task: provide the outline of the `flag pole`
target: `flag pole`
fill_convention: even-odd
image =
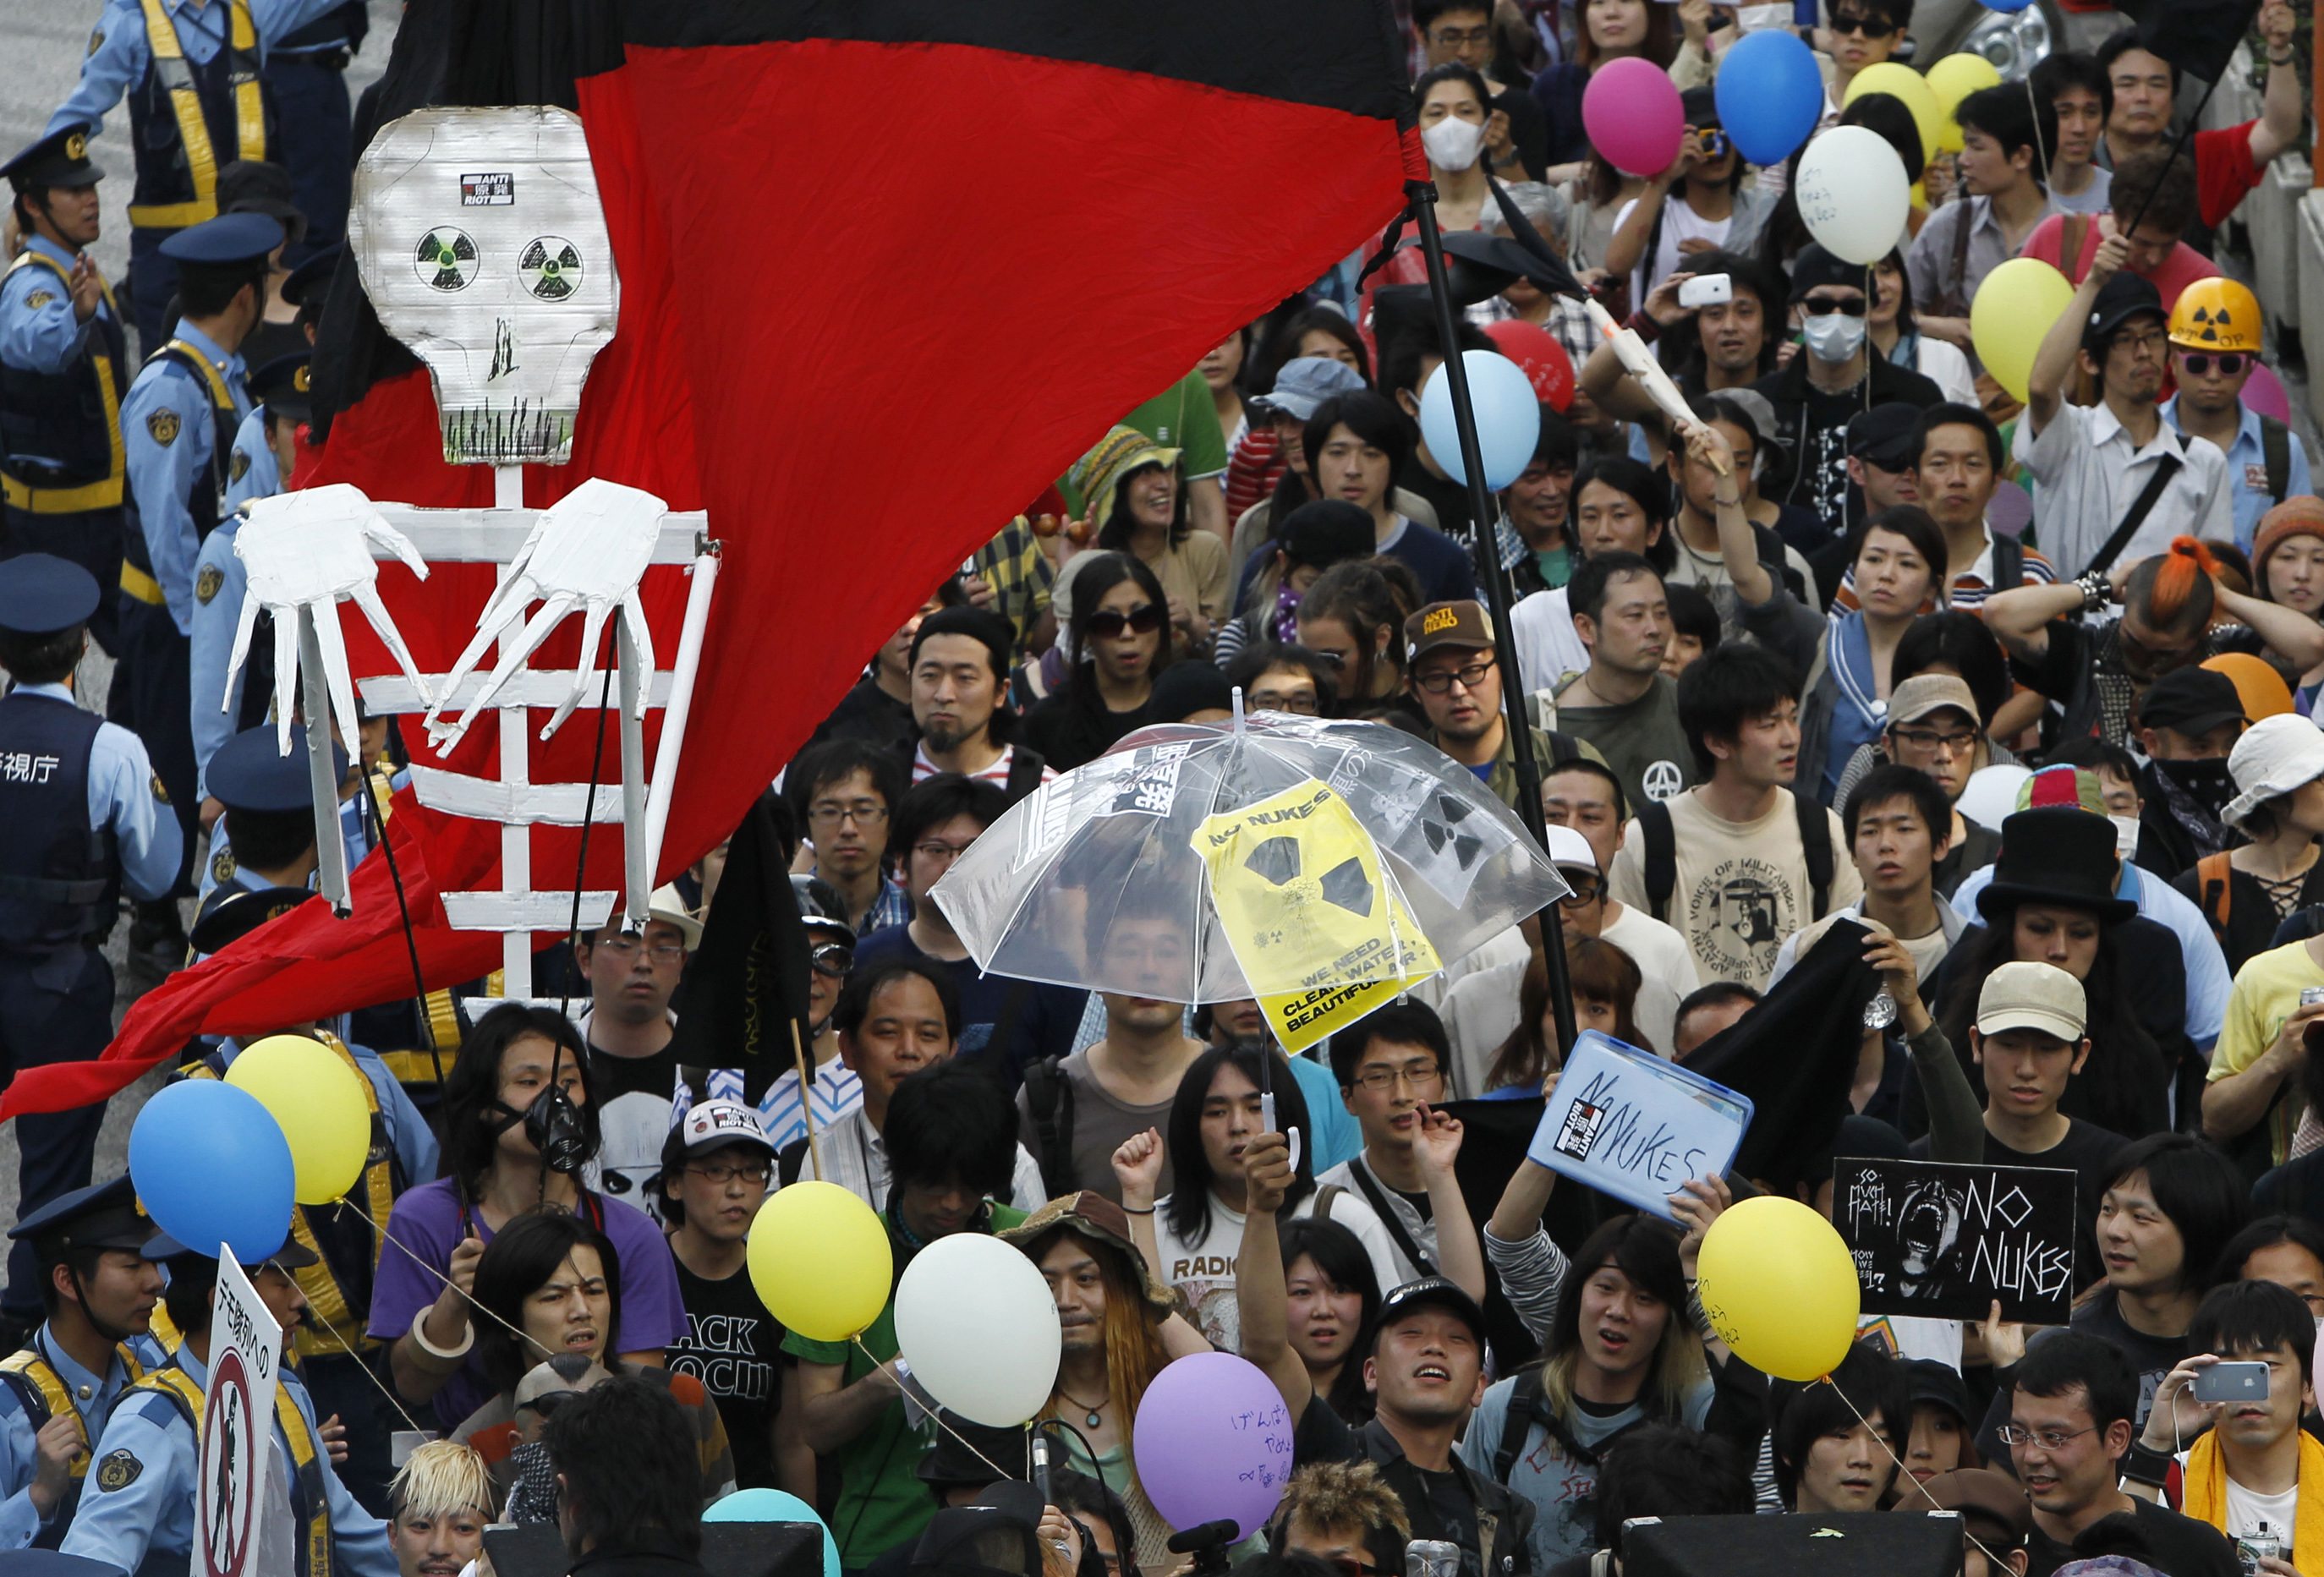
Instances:
[[[1541,798],[1541,772],[1536,758],[1510,624],[1510,595],[1495,529],[1499,515],[1486,484],[1470,388],[1458,343],[1458,321],[1447,276],[1433,181],[1423,180],[1406,181],[1410,212],[1419,235],[1444,356],[1443,374],[1446,377],[1471,509],[1471,548],[1492,621],[1505,724],[1514,760],[1518,816],[1539,846],[1547,850],[1546,826]],[[1562,1058],[1572,1048],[1576,1037],[1559,902],[1540,910],[1542,946]]]
[[[805,1055],[796,1016],[787,1014],[800,1084],[801,1111],[816,1177],[820,1180],[830,1181],[820,1159],[819,1140],[812,1111],[812,1093],[814,1085],[814,1071]]]

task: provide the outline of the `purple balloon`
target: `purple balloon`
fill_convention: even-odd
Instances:
[[[1585,131],[1591,144],[1618,170],[1637,176],[1656,175],[1677,159],[1684,132],[1684,116],[1679,92],[1665,71],[1642,57],[1628,57],[1609,61],[1594,69],[1584,93],[1582,111]]]
[[[1294,1421],[1271,1379],[1247,1360],[1228,1353],[1206,1352],[1181,1357],[1167,1366],[1146,1389],[1133,1424],[1133,1454],[1139,1485],[1153,1506],[1174,1529],[1185,1530],[1215,1519],[1232,1517],[1242,1538],[1259,1531],[1276,1508],[1293,1470]]]
[[[2255,362],[2242,394],[2243,402],[2249,409],[2288,424],[2291,420],[2289,397],[2284,386],[2275,374],[2265,364]]]

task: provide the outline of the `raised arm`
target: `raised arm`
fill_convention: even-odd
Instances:
[[[1478,1233],[1456,1178],[1454,1164],[1462,1144],[1463,1126],[1447,1113],[1424,1106],[1419,1109],[1415,1138],[1415,1155],[1425,1181],[1437,1234],[1439,1271],[1481,1304],[1487,1293],[1485,1267]]]
[[[2259,12],[2255,25],[2264,42],[2269,68],[2265,80],[2262,117],[2251,131],[2250,153],[2255,168],[2263,168],[2287,149],[2300,145],[2306,96],[2300,83],[2294,50],[2296,20],[2291,6],[2282,0],[2270,0]]]
[[[2324,662],[2324,624],[2297,610],[2236,593],[2215,578],[2215,602],[2218,608],[2259,633],[2267,645],[2296,670],[2303,673]]]
[[[2039,435],[2058,414],[2065,390],[2076,368],[2084,326],[2089,323],[2099,290],[2127,261],[2127,243],[2122,236],[2109,233],[2098,247],[2090,270],[2070,303],[2046,332],[2030,370],[2027,415],[2033,434]],[[2061,258],[2061,263],[2070,269],[2074,260]]]
[[[1155,1226],[1156,1190],[1165,1153],[1158,1132],[1151,1128],[1125,1140],[1114,1153],[1111,1162],[1120,1189],[1121,1204],[1129,1217],[1133,1239],[1156,1280],[1167,1283],[1169,1279],[1163,1268]]]
[[[1756,538],[1741,501],[1742,478],[1736,474],[1733,454],[1725,438],[1710,423],[1698,423],[1684,436],[1690,459],[1711,466],[1719,475],[1714,488],[1714,513],[1723,564],[1743,604],[1754,606],[1767,604],[1775,595],[1775,582],[1757,558]]]
[[[1252,1139],[1244,1154],[1247,1216],[1237,1267],[1237,1292],[1243,1358],[1267,1373],[1276,1385],[1294,1421],[1302,1417],[1314,1390],[1304,1361],[1290,1344],[1286,1291],[1277,1218],[1294,1175],[1286,1141],[1281,1134],[1263,1133]]]
[[[2011,655],[2027,662],[2040,662],[2048,651],[2048,626],[2055,621],[2072,617],[2083,610],[2084,595],[2080,586],[2070,580],[2048,584],[2029,584],[1993,594],[1978,610],[1988,629]]]

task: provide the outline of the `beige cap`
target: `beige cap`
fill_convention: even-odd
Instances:
[[[1904,680],[1895,687],[1889,699],[1886,718],[1891,724],[1914,723],[1942,708],[1959,709],[1975,724],[1981,720],[1974,696],[1963,678],[1950,674],[1924,673]]]
[[[699,945],[704,929],[702,922],[687,908],[674,884],[665,884],[651,892],[649,904],[649,918],[668,923],[677,927],[682,934],[684,946],[689,954]],[[615,914],[619,914],[620,908],[617,901]]]
[[[1988,1037],[2013,1028],[2031,1028],[2072,1044],[2083,1038],[2087,1008],[2082,982],[2063,970],[2038,962],[2013,962],[2002,964],[1988,975],[1979,993],[1975,1028]]]

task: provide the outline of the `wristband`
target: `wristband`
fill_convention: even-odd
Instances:
[[[1642,342],[1654,343],[1657,338],[1662,326],[1640,307],[1631,313],[1623,327],[1637,334]]]
[[[424,1310],[421,1317],[414,1320],[410,1331],[415,1344],[424,1352],[444,1362],[457,1363],[463,1360],[473,1347],[475,1333],[474,1323],[470,1321],[465,1324],[463,1336],[456,1347],[448,1350],[438,1347],[429,1341],[424,1330],[425,1315]]]
[[[2084,612],[2094,613],[2102,611],[2111,602],[2112,591],[2111,582],[2103,572],[2091,569],[2073,582],[2082,591]]]
[[[2121,1470],[2123,1478],[2148,1487],[2159,1489],[2164,1486],[2172,1459],[2168,1453],[2148,1448],[2141,1441],[2135,1441],[2122,1460]]]
[[[1151,1206],[1142,1208],[1131,1207],[1126,1205],[1120,1207],[1126,1214],[1139,1216],[1153,1216],[1156,1213],[1155,1207]]]

